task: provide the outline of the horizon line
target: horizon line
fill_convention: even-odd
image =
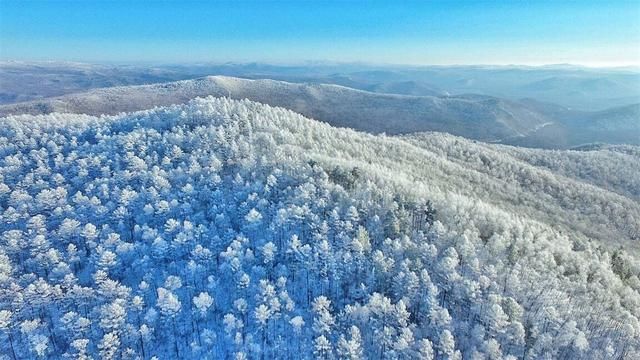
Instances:
[[[72,60],[52,59],[48,60],[38,59],[0,59],[0,63],[8,63],[41,64],[45,63],[54,64],[114,65],[121,66],[138,66],[142,65],[151,66],[174,66],[178,65],[189,66],[213,66],[236,65],[252,65],[250,64],[281,66],[346,66],[351,65],[375,67],[489,67],[528,67],[533,68],[556,67],[569,67],[595,69],[633,69],[640,70],[640,63],[599,63],[559,62],[537,63],[517,63],[513,62],[497,63],[402,63],[380,62],[354,61],[316,60],[278,61],[247,60],[239,61],[229,60],[225,61],[217,60],[183,61],[141,60],[130,61],[110,60]]]

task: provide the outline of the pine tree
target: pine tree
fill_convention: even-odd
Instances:
[[[349,330],[349,339],[347,340],[343,334],[338,341],[337,352],[340,358],[354,360],[363,359],[363,354],[362,342],[361,338],[360,331],[357,326],[352,326]]]

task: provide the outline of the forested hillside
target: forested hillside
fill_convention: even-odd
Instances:
[[[547,223],[564,224],[574,232],[579,231],[600,239],[606,244],[615,246],[623,242],[632,247],[638,247],[640,236],[640,206],[638,202],[638,191],[640,184],[640,154],[638,146],[613,146],[586,151],[554,151],[506,146],[469,141],[461,138],[438,133],[423,133],[403,136],[404,140],[416,145],[439,157],[449,176],[447,183],[454,184],[459,189],[466,188],[477,197],[492,203],[500,203],[500,208],[512,208],[514,212],[523,213]],[[611,236],[615,230],[617,235]]]
[[[449,159],[456,159],[465,165],[482,164],[475,167],[490,169],[495,163],[509,161],[515,166],[524,167],[531,165],[554,174],[590,184],[619,194],[634,200],[640,200],[640,147],[623,145],[608,145],[600,144],[568,151],[543,150],[467,141],[440,133],[417,133],[403,136],[403,139],[431,151],[442,153],[447,153]],[[465,150],[457,150],[455,154],[448,150],[457,147],[465,147]]]
[[[537,167],[541,167],[562,175],[584,181],[626,196],[633,200],[640,201],[640,147],[619,145],[621,146],[604,146],[576,151],[551,151],[519,148],[515,147],[502,147],[501,150],[519,159]]]
[[[581,170],[618,152],[571,163],[580,170],[556,164],[579,155],[572,153],[536,153],[537,158],[507,147],[488,147],[445,134],[408,138],[377,136],[329,126],[284,109],[244,100],[208,98],[140,112],[100,117],[73,114],[23,115],[0,118],[0,358],[99,358],[110,359],[233,358],[237,359],[306,358],[473,359],[558,358],[631,359],[640,357],[640,266],[637,249],[640,209],[632,182],[621,183]],[[638,148],[628,146],[622,154],[637,161]]]

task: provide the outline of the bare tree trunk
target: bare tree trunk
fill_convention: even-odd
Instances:
[[[18,359],[16,355],[15,350],[13,345],[13,341],[10,329],[8,332],[8,334],[10,346],[12,353],[13,359],[16,360]]]
[[[177,333],[177,329],[175,317],[171,320],[173,320],[174,336],[174,346],[176,353],[177,358],[180,358],[179,351],[178,339],[176,335]]]

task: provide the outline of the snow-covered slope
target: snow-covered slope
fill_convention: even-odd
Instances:
[[[241,99],[245,98],[274,106],[281,106],[336,126],[347,127],[369,132],[394,134],[421,131],[442,131],[471,138],[489,141],[522,136],[553,120],[525,105],[485,96],[464,96],[456,97],[410,96],[374,93],[333,85],[301,84],[270,80],[252,80],[219,76],[211,76],[206,78],[142,86],[118,87],[94,90],[84,93],[0,107],[0,115],[23,113],[38,114],[53,112],[68,112],[98,115],[138,110],[159,106],[182,103],[198,96],[214,95]]]
[[[592,185],[624,196],[633,201],[640,201],[640,147],[627,145],[597,145],[580,150],[567,150],[563,151],[535,149],[467,141],[440,133],[417,133],[401,136],[406,140],[430,151],[446,155],[447,159],[457,161],[465,167],[493,176],[500,177],[512,173],[526,173],[533,171],[546,173],[550,172],[557,176]],[[528,187],[532,185],[528,180],[523,186]]]
[[[640,203],[577,172],[554,171],[552,166],[533,166],[506,147],[487,146],[441,133],[418,139],[378,136],[332,127],[283,109],[248,101],[207,97],[176,106],[106,117],[64,114],[0,118],[0,332],[2,353],[16,358],[74,356],[186,358],[308,358],[315,357],[376,358],[634,358],[640,356],[640,269],[637,249]],[[638,148],[628,147],[626,154],[637,161]],[[600,153],[603,161],[614,154]]]
[[[402,134],[427,131],[439,131],[483,141],[547,148],[566,148],[592,142],[640,144],[640,120],[637,105],[593,113],[572,111],[561,107],[529,100],[517,102],[482,95],[434,96],[413,96],[373,93],[335,85],[303,84],[269,80],[252,80],[220,76],[212,76],[204,78],[152,85],[117,87],[92,90],[88,92],[29,102],[0,106],[0,115],[27,113],[32,114],[44,114],[52,112],[67,112],[97,115],[133,111],[167,105],[184,103],[196,97],[210,95],[252,100],[271,105],[284,107],[335,126],[346,127],[373,133]]]
[[[555,148],[576,147],[594,143],[621,144],[629,144],[640,145],[640,103],[594,112],[566,112],[558,117],[559,121],[547,124],[524,137],[509,139],[508,143],[527,146]]]
[[[640,102],[640,73],[638,68],[589,68],[569,65],[529,66],[382,66],[360,64],[314,63],[291,65],[277,65],[261,63],[183,64],[144,66],[104,65],[80,63],[0,61],[0,103],[13,103],[84,91],[94,88],[121,85],[134,85],[190,79],[211,75],[222,75],[256,79],[273,79],[297,83],[334,84],[367,91],[410,95],[481,94],[518,101],[524,98],[533,98],[540,101],[551,102],[578,110],[601,110]]]
[[[28,101],[84,91],[95,88],[156,83],[188,79],[204,75],[208,73],[199,73],[199,75],[193,75],[187,72],[179,72],[166,68],[131,66],[103,65],[71,62],[40,62],[0,61],[0,104]]]
[[[584,149],[580,151],[555,151],[530,149],[515,147],[502,147],[501,152],[510,154],[518,159],[535,166],[545,168],[555,173],[590,183],[625,196],[633,200],[640,201],[640,147],[634,146],[616,145],[614,146],[602,146],[591,149]]]

